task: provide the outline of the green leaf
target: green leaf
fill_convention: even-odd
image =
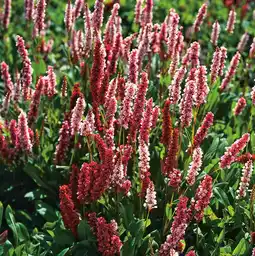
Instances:
[[[211,145],[208,150],[207,150],[205,155],[204,158],[204,162],[210,162],[214,156],[216,154],[220,139],[218,138],[220,137],[214,137],[214,138]]]
[[[247,243],[244,238],[242,238],[236,247],[233,252],[233,256],[235,256],[244,255],[244,254],[246,251],[247,247]]]
[[[25,242],[29,240],[30,238],[29,233],[25,225],[21,223],[18,222],[16,225],[17,229],[19,242]]]
[[[93,237],[90,227],[87,222],[86,220],[82,220],[82,222],[81,220],[78,226],[78,234],[79,240],[87,240],[92,237]]]
[[[72,245],[74,241],[74,237],[71,231],[62,229],[63,228],[57,227],[54,230],[54,239],[57,245],[65,247],[70,246]]]
[[[224,227],[217,239],[217,243],[219,244],[223,242],[225,235],[225,229]]]
[[[127,204],[125,208],[121,202],[120,204],[120,208],[121,214],[123,217],[123,223],[125,228],[127,229],[130,224],[134,219],[133,212],[133,206],[131,204]]]
[[[228,207],[228,211],[231,216],[233,217],[235,213],[235,212],[234,208],[230,205]]]
[[[66,254],[69,250],[69,248],[67,248],[63,250],[58,254],[56,255],[58,256],[62,256],[66,255]]]
[[[144,236],[145,226],[145,221],[143,220],[137,220],[139,221],[134,221],[130,224],[129,228],[130,232],[135,239],[135,241],[136,245],[140,246],[142,242],[143,234]]]
[[[35,202],[35,207],[37,212],[49,222],[53,222],[57,220],[58,218],[56,212],[56,210],[54,208],[40,200],[39,200]]]
[[[51,187],[46,184],[39,175],[40,170],[31,164],[30,163],[28,164],[24,167],[24,171],[30,176],[39,187],[42,187],[46,189],[50,192],[55,195],[55,191],[53,191]]]
[[[167,219],[170,220],[172,219],[173,215],[171,204],[167,203],[166,206],[165,211]]]
[[[11,229],[12,230],[16,246],[17,244],[18,246],[18,232],[17,230],[15,218],[13,214],[12,208],[8,205],[5,210],[5,218],[8,225]]]
[[[40,58],[39,61],[35,62],[32,63],[33,72],[35,76],[36,77],[37,77],[44,74],[46,71],[46,65],[43,59]]]
[[[217,198],[220,203],[222,203],[226,208],[229,204],[230,206],[230,203],[228,199],[227,195],[222,189],[218,187],[215,187],[213,188],[215,197]]]
[[[218,218],[209,205],[204,211],[204,215],[209,217],[211,221],[212,220],[217,220]]]
[[[121,249],[121,251],[120,256],[134,256],[135,254],[135,238],[129,237],[129,238],[124,244]]]
[[[0,230],[1,228],[2,222],[3,212],[4,210],[2,202],[0,200]]]

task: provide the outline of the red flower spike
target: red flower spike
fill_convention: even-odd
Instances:
[[[74,202],[72,200],[72,193],[68,185],[61,185],[59,189],[60,206],[60,210],[63,220],[64,224],[66,228],[71,230],[75,237],[77,237],[77,227],[80,221],[79,218],[79,216],[75,208]]]

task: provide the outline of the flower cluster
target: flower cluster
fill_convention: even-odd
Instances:
[[[238,51],[233,57],[230,64],[229,68],[221,84],[220,89],[221,92],[225,90],[233,77],[236,72],[237,67],[239,63],[240,58],[240,54]]]
[[[29,58],[27,50],[25,46],[25,43],[22,37],[21,36],[17,36],[16,40],[17,40],[16,44],[18,52],[22,59],[23,67],[22,71],[21,72],[21,81],[22,85],[23,95],[24,100],[28,100],[29,96],[29,86],[31,85],[32,81],[32,71],[31,62]]]
[[[244,97],[240,97],[242,98],[239,98],[238,102],[237,102],[235,107],[233,111],[235,116],[237,116],[241,114],[244,109],[246,105],[246,101]]]
[[[203,4],[199,10],[199,11],[197,15],[196,19],[193,25],[193,28],[194,32],[198,32],[200,29],[200,27],[207,13],[207,4]]]
[[[227,23],[226,29],[229,33],[233,33],[236,20],[236,12],[234,10],[230,10]]]
[[[209,205],[210,199],[212,196],[212,178],[208,175],[206,175],[200,184],[196,191],[195,197],[192,202],[191,207],[191,208],[194,212],[194,217],[196,220],[198,222],[202,220],[204,213],[204,209]]]
[[[66,154],[67,153],[70,141],[70,126],[68,122],[69,121],[64,121],[61,128],[59,132],[59,136],[58,143],[56,147],[55,156],[55,162],[58,164],[65,160]]]
[[[172,224],[171,230],[171,234],[167,236],[167,238],[164,244],[162,244],[159,251],[159,255],[161,256],[165,256],[170,255],[171,249],[176,249],[176,247],[179,241],[184,237],[188,222],[189,222],[189,217],[187,205],[188,199],[187,197],[181,197],[179,202],[177,206],[176,212],[173,223]]]
[[[212,28],[211,39],[212,44],[216,46],[218,41],[218,39],[220,32],[220,23],[219,25],[218,21],[215,21],[213,24]]]
[[[72,193],[68,185],[63,185],[59,188],[60,208],[60,209],[64,224],[65,224],[65,227],[71,230],[76,237],[77,235],[77,227],[79,223],[79,216],[75,208],[74,201],[73,203],[72,197]]]
[[[96,213],[92,212],[94,213],[89,213],[87,216],[89,224],[90,225],[93,232],[96,237],[98,246],[98,251],[104,256],[110,256],[115,255],[120,253],[120,250],[122,246],[122,243],[118,235],[117,229],[119,229],[115,220],[113,220],[109,223],[107,223],[105,219],[102,217],[96,218]]]
[[[35,11],[34,16],[34,32],[33,30],[34,36],[37,36],[43,32],[45,28],[45,17],[46,5],[46,1],[44,0],[38,0]]]
[[[239,185],[239,189],[237,191],[237,199],[239,199],[245,197],[247,192],[246,192],[250,182],[250,180],[252,173],[253,168],[253,164],[252,160],[248,160],[245,164],[242,173],[241,181]]]
[[[16,145],[17,149],[18,149],[27,153],[31,153],[32,151],[32,144],[31,140],[28,126],[27,121],[27,117],[25,113],[23,112],[21,112],[18,119],[18,123],[17,136]]]
[[[235,158],[240,151],[244,149],[247,143],[248,143],[250,139],[250,135],[249,133],[245,133],[241,138],[237,140],[229,147],[227,149],[223,156],[221,157],[220,164],[220,168],[230,168],[231,162],[232,164],[235,160]]]
[[[192,159],[193,160],[191,164],[190,165],[186,179],[188,184],[191,186],[195,183],[195,179],[199,172],[202,164],[202,157],[203,153],[200,147],[196,147],[193,152]]]

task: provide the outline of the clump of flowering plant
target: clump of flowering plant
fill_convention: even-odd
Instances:
[[[253,249],[255,188],[253,175],[255,95],[254,76],[254,42],[249,24],[240,21],[238,6],[225,12],[224,18],[214,11],[215,3],[206,1],[194,8],[193,22],[176,3],[170,3],[167,12],[164,1],[142,0],[131,2],[96,0],[92,3],[81,0],[60,2],[57,9],[54,1],[24,1],[24,19],[27,31],[13,30],[14,1],[5,0],[0,20],[3,25],[3,42],[6,46],[1,60],[0,109],[0,175],[5,180],[20,175],[17,180],[23,184],[13,182],[12,186],[0,188],[0,192],[5,195],[21,186],[27,192],[21,197],[30,199],[26,211],[17,211],[23,218],[38,221],[39,230],[31,224],[28,231],[21,223],[16,221],[10,208],[6,207],[6,222],[0,234],[0,245],[4,244],[5,251],[14,250],[32,255],[102,255],[106,256],[123,255],[251,255]],[[20,208],[18,192],[10,202]],[[14,237],[7,238],[6,226],[10,227]],[[3,208],[0,203],[0,225]],[[132,15],[126,15],[126,11],[132,9]],[[9,57],[7,53],[12,51],[13,56]],[[31,218],[26,214],[33,211]],[[57,13],[53,18],[52,9]]]

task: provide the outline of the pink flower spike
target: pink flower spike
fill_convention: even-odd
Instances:
[[[146,192],[149,187],[150,180],[149,176],[150,176],[149,168],[150,170],[150,162],[149,141],[149,136],[152,123],[151,124],[152,114],[152,108],[153,102],[152,98],[147,101],[146,108],[145,113],[144,111],[143,118],[141,124],[139,138],[139,145],[138,149],[139,155],[139,161],[138,165],[140,172],[140,177],[142,185],[142,189],[141,194],[143,196],[148,193]]]
[[[193,97],[195,93],[195,82],[191,80],[186,84],[183,95],[181,100],[180,107],[180,111],[181,115],[180,119],[182,127],[189,127],[191,123],[192,119],[192,109]]]
[[[239,139],[234,142],[230,147],[226,148],[226,150],[223,156],[221,157],[220,162],[220,168],[228,168],[229,170],[231,163],[235,162],[235,158],[239,152],[243,150],[246,146],[250,139],[250,134],[248,133],[246,133]]]
[[[120,52],[121,44],[122,37],[120,33],[119,32],[116,36],[112,50],[109,63],[109,74],[111,75],[115,73],[116,71],[117,63],[119,56]]]
[[[117,101],[115,96],[114,96],[109,99],[105,112],[107,113],[105,113],[105,117],[107,122],[107,126],[108,128],[113,127],[113,126],[115,119],[115,114],[117,110]]]
[[[11,76],[9,72],[9,66],[4,62],[2,62],[1,65],[1,78],[3,79],[5,88],[5,92],[9,92],[13,93],[13,90],[14,86],[12,81]]]
[[[211,197],[212,197],[212,180],[211,176],[207,175],[206,175],[200,184],[196,191],[195,198],[195,199],[192,203],[191,208],[194,208],[195,214],[194,218],[195,218],[197,222],[200,222],[202,220],[204,213],[204,209],[209,205]]]
[[[18,137],[17,130],[17,125],[16,120],[11,120],[10,123],[9,127],[11,139],[11,143],[15,146],[17,143],[17,135]]]
[[[15,77],[14,92],[13,98],[15,103],[19,102],[21,94],[21,83],[20,76],[19,72],[16,72]]]
[[[188,83],[190,81],[195,81],[196,80],[196,76],[197,68],[191,68],[185,81],[185,83]]]
[[[192,161],[190,165],[186,179],[188,184],[191,186],[194,185],[196,177],[198,174],[200,170],[202,163],[202,159],[203,153],[200,147],[198,147],[193,151],[192,160]]]
[[[113,46],[115,37],[116,37],[116,24],[115,24],[118,13],[120,6],[118,3],[114,4],[111,14],[107,22],[106,27],[104,33],[104,40],[103,40],[105,48],[106,48],[107,55],[109,55]]]
[[[158,24],[154,24],[153,29],[152,39],[151,43],[152,47],[152,51],[154,54],[159,52],[160,50],[160,32],[159,34],[160,25]]]
[[[220,62],[219,73],[218,71],[219,76],[223,76],[224,72],[225,63],[227,56],[227,49],[225,47],[221,47],[220,50],[221,50],[221,54],[219,55],[221,55]]]
[[[34,1],[32,0],[25,0],[25,17],[27,21],[31,21],[33,19],[34,11]]]
[[[143,118],[141,124],[140,131],[139,140],[145,141],[148,145],[149,143],[149,135],[152,123],[152,115],[153,103],[153,99],[151,98],[147,101],[146,106],[146,110],[144,111]]]
[[[46,0],[38,0],[37,4],[36,5],[35,13],[34,18],[34,32],[36,36],[37,36],[43,32],[45,28],[45,18],[46,4]]]
[[[239,52],[237,52],[233,57],[230,64],[229,68],[221,84],[220,89],[221,92],[225,90],[230,82],[231,80],[234,76],[236,72],[236,70],[238,66],[240,59],[241,56]]]
[[[95,42],[93,58],[93,62],[91,71],[90,80],[90,88],[92,96],[92,102],[93,112],[95,116],[95,120],[97,129],[101,131],[101,124],[99,111],[100,95],[101,85],[104,78],[105,57],[105,50],[99,36],[98,35],[95,41]]]
[[[198,129],[194,137],[193,148],[193,149],[199,147],[203,141],[206,137],[208,133],[209,129],[212,125],[213,124],[214,116],[212,112],[208,112],[204,119],[203,120],[201,125]]]
[[[48,88],[47,93],[48,97],[53,97],[56,92],[56,76],[55,74],[52,66],[48,66],[47,76],[48,80]]]
[[[211,84],[213,84],[216,80],[218,76],[220,68],[221,62],[221,50],[217,47],[213,55],[213,58],[211,66]]]
[[[199,10],[195,21],[193,25],[193,28],[194,32],[198,32],[200,29],[201,24],[202,26],[203,20],[204,20],[207,13],[207,4],[204,3]]]
[[[138,66],[137,61],[138,63],[137,54],[137,50],[136,49],[132,50],[132,51],[129,56],[129,69],[128,78],[130,82],[130,83],[137,84],[138,78]]]
[[[200,65],[199,57],[200,55],[200,44],[198,42],[194,42],[191,44],[189,56],[192,67],[196,67]]]
[[[249,37],[248,33],[244,33],[246,34],[243,34],[241,38],[239,44],[238,42],[237,50],[241,53],[243,52],[248,42],[249,38]]]
[[[200,55],[200,44],[197,42],[193,42],[188,49],[185,55],[183,56],[182,61],[182,65],[188,65],[190,62],[192,66],[192,68],[194,68],[200,65],[199,57]]]
[[[91,13],[88,7],[87,3],[85,3],[84,10],[84,24],[85,38],[85,42],[84,49],[85,57],[88,57],[92,48],[93,33],[92,29],[91,18]]]
[[[235,116],[236,116],[240,115],[246,106],[246,101],[244,97],[240,97],[242,98],[239,98],[238,102],[237,102],[235,107],[233,111]]]
[[[146,26],[148,24],[152,24],[153,10],[153,0],[146,0],[145,6],[143,10],[142,11],[142,17],[141,22],[142,26]]]
[[[64,121],[61,128],[59,132],[59,136],[58,143],[56,147],[56,150],[54,154],[54,160],[56,164],[59,164],[64,161],[67,153],[70,141],[70,127],[68,123],[68,121]]]
[[[18,118],[18,128],[17,132],[18,134],[16,144],[17,142],[16,146],[19,150],[24,151],[29,154],[32,152],[32,145],[29,133],[29,129],[28,127],[26,114],[23,112],[21,112]]]
[[[135,93],[135,85],[131,83],[127,83],[127,85],[125,89],[125,94],[124,99],[122,103],[120,115],[119,120],[121,125],[126,129],[128,128],[129,121],[132,114],[132,109],[133,101]]]
[[[85,101],[83,97],[79,97],[76,102],[76,104],[73,110],[72,109],[71,126],[71,135],[75,135],[80,129],[81,123],[82,118],[85,107]]]
[[[73,10],[73,18],[74,20],[78,18],[81,14],[84,4],[84,0],[76,0],[75,3]]]
[[[226,29],[227,32],[232,34],[235,26],[236,18],[236,12],[234,10],[230,10],[228,17],[228,19]]]
[[[156,105],[153,109],[152,118],[152,128],[155,128],[157,123],[159,114],[159,109],[161,109],[157,106]]]
[[[171,14],[170,21],[169,30],[168,47],[168,54],[170,58],[172,58],[176,55],[175,51],[178,37],[178,26],[180,17],[179,16],[176,12],[172,12]]]
[[[159,252],[159,256],[175,256],[175,250],[176,250],[179,243],[184,237],[189,220],[187,204],[188,202],[188,198],[183,196],[179,197],[179,202],[176,208],[175,217],[174,215],[174,220],[171,227],[171,234],[167,236],[165,243],[160,246]]]
[[[135,33],[127,37],[123,40],[122,39],[122,44],[121,55],[122,59],[126,62],[129,60],[130,50],[133,40],[136,38],[137,34]]]
[[[141,81],[139,85],[138,84],[138,88],[135,100],[134,101],[133,113],[130,130],[129,139],[133,142],[135,141],[136,137],[136,133],[140,125],[144,110],[144,108],[146,101],[146,94],[148,87],[149,82],[148,80],[148,76],[146,72],[143,72],[141,76]]]
[[[29,60],[28,52],[25,46],[25,43],[22,37],[21,36],[17,36],[16,39],[16,44],[18,52],[22,59],[23,67],[21,73],[21,84],[23,92],[23,96],[24,100],[28,100],[29,96],[29,86],[31,85],[32,81],[32,72],[33,72],[30,59]]]
[[[2,106],[1,112],[2,111],[6,113],[8,112],[12,96],[11,92],[9,91],[8,91],[3,99]]]
[[[185,255],[188,256],[196,256],[196,254],[194,250],[190,251]]]
[[[103,22],[104,6],[103,0],[96,0],[95,2],[93,15],[92,16],[92,21],[94,32],[94,33],[98,33],[100,30]]]
[[[255,86],[253,86],[252,88],[251,95],[252,103],[255,107]]]
[[[81,135],[87,137],[94,133],[95,129],[95,118],[92,110],[91,108],[88,112],[88,113],[85,120],[83,122],[81,129]]]
[[[178,104],[180,98],[180,94],[181,84],[183,80],[187,70],[186,70],[185,66],[181,66],[177,71],[175,74],[171,84],[170,84],[168,88],[169,90],[169,96],[171,104]]]
[[[4,0],[4,11],[2,20],[3,24],[3,26],[6,30],[7,29],[10,21],[11,12],[11,8],[12,0]]]
[[[177,155],[179,147],[179,130],[178,128],[174,128],[172,132],[170,130],[171,134],[171,140],[168,145],[166,158],[165,159],[163,169],[162,168],[163,175],[168,176],[170,179],[170,186],[177,187],[179,184],[180,183],[176,181],[181,181],[181,175],[180,171],[176,169],[178,165],[178,160]]]
[[[39,107],[40,103],[40,99],[43,87],[43,79],[44,78],[40,77],[37,83],[36,88],[33,94],[31,103],[30,103],[28,115],[28,121],[30,125],[35,122],[38,116]]]
[[[65,15],[64,19],[65,25],[67,32],[70,32],[72,28],[73,24],[73,16],[72,7],[71,0],[68,0],[68,2],[66,6]]]
[[[141,29],[141,36],[138,47],[138,70],[140,71],[142,69],[143,59],[148,53],[150,50],[150,46],[151,31],[152,27],[151,24],[147,24],[144,28]]]
[[[116,78],[112,80],[111,80],[110,84],[105,94],[104,102],[104,106],[106,110],[107,109],[110,101],[115,97],[117,86],[117,78]]]
[[[135,22],[136,24],[140,24],[141,20],[142,9],[142,5],[144,0],[137,0],[135,8]]]
[[[253,164],[252,160],[250,160],[246,162],[244,167],[243,167],[241,180],[239,185],[239,189],[237,191],[237,199],[240,199],[245,197],[247,192],[247,190],[249,186],[250,180],[252,173],[253,168]]]
[[[215,21],[212,27],[211,40],[212,44],[215,46],[217,46],[217,44],[220,32],[220,24],[217,22],[219,21]]]
[[[195,97],[195,104],[198,108],[199,107],[206,102],[206,98],[209,92],[209,88],[207,82],[207,71],[206,66],[200,66],[197,68],[196,75],[196,80],[195,78],[196,87],[194,95]]]
[[[151,180],[146,191],[145,201],[145,205],[148,209],[150,211],[155,208],[157,208],[157,204],[156,195],[154,184]]]
[[[254,58],[255,54],[255,36],[253,39],[252,45],[251,43],[249,54],[249,58]]]

